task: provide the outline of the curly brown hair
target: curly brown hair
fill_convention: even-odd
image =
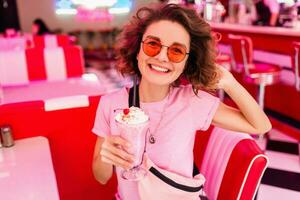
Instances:
[[[191,39],[189,56],[185,68],[182,75],[192,84],[196,92],[199,89],[214,90],[218,78],[215,63],[216,52],[215,47],[215,41],[208,23],[207,23],[197,14],[195,10],[176,4],[157,4],[153,6],[142,7],[138,10],[135,16],[133,16],[129,24],[125,25],[124,29],[119,36],[117,42],[117,68],[123,75],[128,74],[132,75],[136,74],[141,76],[140,72],[138,68],[137,55],[140,49],[140,45],[144,33],[149,25],[160,20],[167,20],[181,24],[189,34]],[[178,79],[177,81],[174,83],[178,83]]]

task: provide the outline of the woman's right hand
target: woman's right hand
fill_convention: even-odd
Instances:
[[[129,169],[133,167],[134,157],[133,155],[129,154],[126,150],[131,146],[130,143],[125,140],[119,136],[108,136],[107,138],[106,136],[100,150],[101,160],[106,163],[112,164],[116,166],[121,167],[125,169]]]

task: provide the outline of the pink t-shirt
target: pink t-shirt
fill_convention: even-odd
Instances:
[[[150,131],[155,137],[157,141],[153,144],[149,143],[148,137],[146,151],[150,159],[158,166],[169,171],[188,177],[192,177],[193,167],[193,150],[196,130],[206,130],[210,125],[213,117],[219,104],[219,99],[203,91],[199,91],[197,97],[193,92],[191,84],[186,86],[174,87],[166,98],[159,102],[147,103],[140,102],[140,106],[150,118]],[[128,108],[128,91],[124,88],[116,92],[103,96],[100,100],[96,115],[93,132],[99,136],[104,137],[110,135],[119,135],[114,118],[117,113],[113,110],[118,109]],[[118,179],[118,193],[122,200],[139,200],[137,190],[137,186],[135,182],[125,180],[120,177],[120,170],[117,166],[116,170]]]

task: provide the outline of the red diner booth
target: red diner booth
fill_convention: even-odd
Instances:
[[[181,4],[194,9],[209,23],[214,36],[218,36],[216,44],[217,51],[216,64],[225,67],[248,90],[268,116],[272,124],[272,129],[262,137],[210,126],[207,131],[196,130],[194,148],[194,164],[205,179],[199,200],[255,200],[300,199],[300,105],[300,2],[281,1],[282,7],[287,8],[288,14],[279,13],[280,26],[260,26],[248,23],[250,18],[244,19],[242,15],[232,16],[234,9],[240,14],[243,10],[243,2],[235,3],[228,1],[191,1],[187,0],[169,1],[158,0],[144,1],[121,0],[111,1],[70,1],[55,0],[37,1],[5,0],[0,8],[0,193],[1,199],[16,200],[20,199],[103,200],[120,200],[117,196],[117,180],[115,172],[108,183],[103,185],[95,179],[92,169],[94,149],[97,137],[92,131],[94,125],[97,108],[102,106],[101,99],[105,95],[125,87],[131,87],[133,78],[121,76],[116,69],[116,56],[117,36],[138,8],[151,3],[170,3]],[[36,32],[33,25],[37,18],[47,22],[47,31],[43,33]],[[213,95],[219,97],[226,105],[237,107],[224,91],[216,91]],[[182,77],[180,84],[185,85],[190,84],[188,80]],[[292,22],[286,19],[291,16]]]

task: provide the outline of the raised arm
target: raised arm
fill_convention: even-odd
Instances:
[[[231,98],[235,102],[239,109],[236,109],[228,106],[221,102],[213,118],[213,124],[220,127],[236,131],[244,132],[254,134],[263,134],[270,130],[272,126],[267,116],[259,106],[255,100],[237,80],[233,76],[229,71],[220,66],[220,78],[218,87],[226,92]]]

